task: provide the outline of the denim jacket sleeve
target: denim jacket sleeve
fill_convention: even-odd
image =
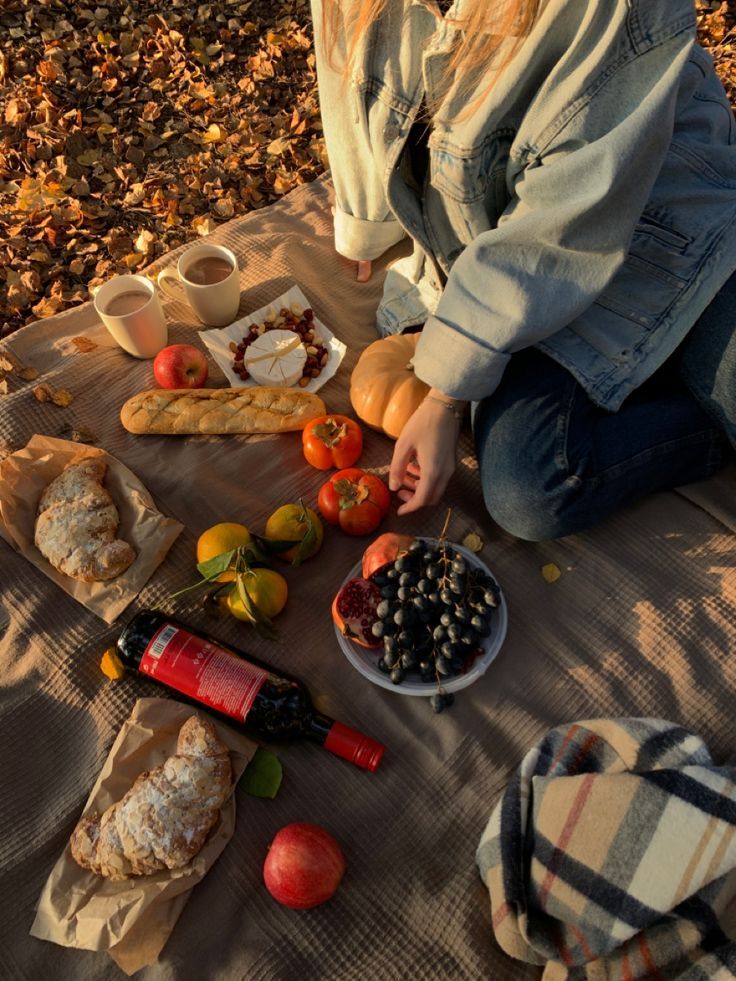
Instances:
[[[352,120],[349,102],[355,98],[353,87],[339,70],[345,56],[344,32],[340,32],[332,59],[327,55],[322,28],[322,0],[311,0],[322,121],[335,193],[334,226],[336,252],[352,260],[373,260],[406,236],[405,232],[388,207],[380,178],[374,163],[374,158],[367,132]]]
[[[454,263],[437,310],[425,325],[413,363],[419,378],[453,396],[477,401],[495,391],[511,353],[537,343],[564,327],[590,306],[622,266],[636,224],[661,167],[672,136],[680,77],[694,42],[691,30],[681,30],[666,40],[628,58],[614,72],[609,65],[586,102],[578,100],[556,128],[549,119],[531,133],[527,126],[524,141],[516,140],[512,199],[496,227],[473,239]]]

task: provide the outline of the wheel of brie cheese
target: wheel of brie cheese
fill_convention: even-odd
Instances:
[[[302,376],[307,356],[305,348],[299,336],[288,330],[273,329],[264,333],[248,346],[244,359],[244,365],[250,376],[257,384],[265,386],[288,387],[297,383]]]

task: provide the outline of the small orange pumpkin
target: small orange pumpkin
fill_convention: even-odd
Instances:
[[[396,439],[410,417],[430,390],[430,386],[423,382],[415,375],[411,361],[414,355],[420,334],[393,335],[373,342],[363,351],[351,375],[350,398],[354,411],[366,425]]]

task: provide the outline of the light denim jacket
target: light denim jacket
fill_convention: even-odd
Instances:
[[[335,238],[337,251],[351,259],[374,259],[408,234],[415,250],[390,268],[376,320],[384,335],[426,320],[414,362],[418,377],[454,397],[477,400],[494,392],[512,352],[534,345],[571,371],[596,403],[614,411],[675,349],[736,266],[736,124],[709,57],[696,43],[693,0],[548,0],[532,31],[475,113],[458,121],[462,108],[451,89],[443,97],[429,140],[430,168],[421,197],[408,183],[403,146],[425,96],[436,101],[454,29],[449,21],[440,22],[417,0],[388,0],[384,14],[362,43],[350,79],[339,72],[342,39],[332,69],[322,48],[320,0],[312,0],[322,118],[336,195]],[[457,0],[449,15],[462,16],[465,0]]]

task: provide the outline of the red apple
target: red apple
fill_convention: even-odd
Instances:
[[[275,836],[270,846],[264,865],[263,873],[266,886],[273,898],[282,905],[295,909],[307,909],[323,903],[333,896],[345,872],[346,864],[342,850],[336,840],[325,830],[318,825],[309,823],[293,823],[282,828]]]
[[[194,346],[186,344],[174,344],[163,348],[156,356],[153,363],[153,369],[155,380],[160,387],[171,389],[200,388],[205,384],[208,376],[208,367],[207,360],[203,352]]]

